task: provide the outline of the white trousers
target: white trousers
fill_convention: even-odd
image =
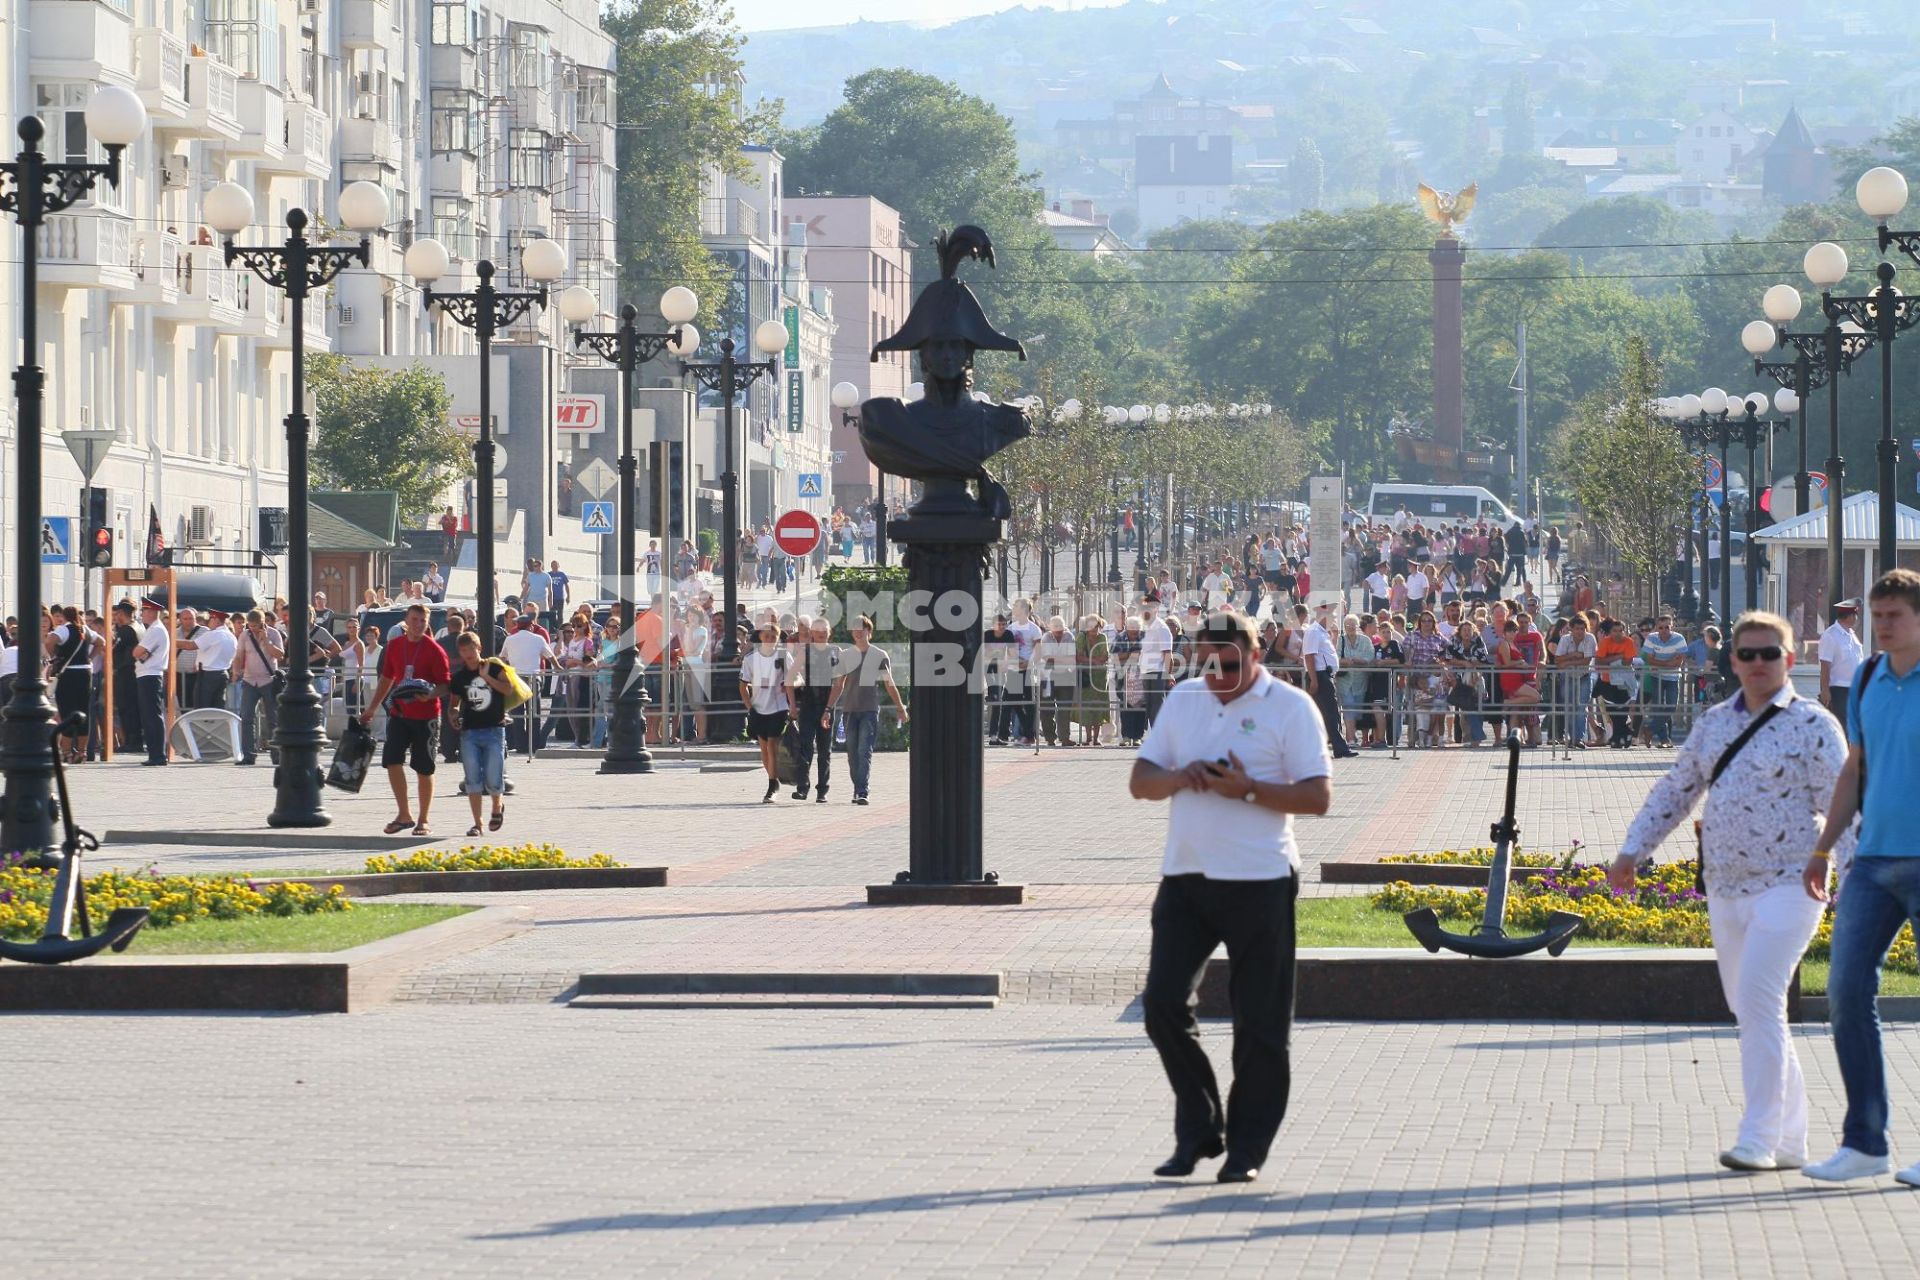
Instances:
[[[1724,993],[1737,1022],[1745,1105],[1737,1141],[1769,1152],[1806,1159],[1808,1118],[1804,1080],[1786,1021],[1788,988],[1794,971],[1818,925],[1823,908],[1796,882],[1744,897],[1709,895],[1708,906],[1712,935]]]

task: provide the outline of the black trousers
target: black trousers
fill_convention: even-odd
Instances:
[[[821,720],[826,713],[825,704],[803,701],[795,722],[798,733],[796,790],[803,792],[807,790],[809,766],[817,759],[817,793],[827,793],[831,777],[831,757],[833,742],[831,722],[823,727]]]
[[[1341,713],[1332,677],[1325,672],[1317,673],[1310,695],[1321,714],[1326,734],[1335,758],[1355,754],[1344,738],[1341,720]]]
[[[137,691],[136,698],[142,736],[148,762],[156,764],[167,763],[165,728],[165,676],[138,676],[136,682]]]
[[[1166,675],[1149,673],[1142,676],[1142,682],[1146,716],[1149,727],[1156,720],[1169,688]]]
[[[1196,1144],[1224,1129],[1227,1151],[1256,1166],[1264,1163],[1287,1109],[1290,1087],[1290,1033],[1294,1007],[1297,877],[1257,881],[1213,880],[1196,874],[1163,877],[1153,906],[1150,966],[1142,1001],[1145,1025],[1175,1095],[1175,1140],[1182,1145]],[[1224,941],[1230,966],[1233,1084],[1224,1107],[1212,1065],[1198,1038],[1192,998],[1213,950]]]
[[[200,671],[194,676],[193,693],[190,705],[193,709],[224,708],[229,676],[226,669],[210,671]]]
[[[1595,681],[1594,694],[1608,704],[1607,714],[1611,725],[1610,744],[1629,743],[1633,737],[1627,708],[1631,701],[1631,691],[1604,681]]]

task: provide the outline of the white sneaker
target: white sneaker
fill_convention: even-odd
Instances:
[[[1768,1171],[1780,1167],[1774,1154],[1754,1143],[1742,1143],[1722,1153],[1719,1158],[1720,1164],[1729,1169],[1744,1171]]]
[[[1895,1173],[1895,1180],[1909,1186],[1920,1188],[1920,1163],[1916,1163]]]
[[[1892,1168],[1888,1156],[1874,1156],[1843,1146],[1831,1157],[1819,1163],[1807,1166],[1801,1171],[1808,1177],[1823,1181],[1842,1182],[1860,1178],[1885,1174]]]
[[[1775,1152],[1773,1157],[1775,1167],[1782,1170],[1793,1170],[1802,1169],[1807,1163],[1805,1154],[1791,1154],[1779,1152]]]

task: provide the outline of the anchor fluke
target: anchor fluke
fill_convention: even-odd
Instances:
[[[1563,953],[1584,921],[1578,913],[1554,911],[1541,932],[1525,936],[1509,936],[1504,929],[1505,906],[1510,883],[1511,855],[1519,835],[1515,817],[1520,749],[1519,737],[1510,735],[1507,741],[1508,752],[1507,775],[1503,817],[1491,827],[1495,852],[1490,865],[1485,907],[1481,924],[1470,934],[1452,933],[1441,926],[1437,912],[1431,906],[1404,913],[1403,920],[1412,934],[1430,954],[1444,950],[1482,958],[1507,958],[1544,950],[1553,957]]]

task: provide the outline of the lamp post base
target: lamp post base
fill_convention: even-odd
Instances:
[[[939,883],[900,882],[867,886],[867,904],[876,906],[1017,905],[1024,903],[1024,885],[982,881]]]
[[[321,701],[310,685],[304,689],[289,688],[280,701],[280,726],[275,742],[281,757],[274,773],[275,805],[266,821],[273,828],[318,828],[332,824],[322,800],[324,774],[319,761],[327,740],[321,721]]]
[[[597,775],[632,774],[649,774],[655,771],[650,753],[643,749],[637,754],[615,758],[611,753],[604,758],[596,771]]]
[[[54,758],[50,738],[54,723],[53,706],[37,691],[22,698],[25,691],[17,690],[0,723],[0,768],[5,774],[5,795],[0,801],[0,855],[18,853],[27,855],[22,865],[29,869],[53,869],[59,865],[55,824],[59,815],[53,787]]]

